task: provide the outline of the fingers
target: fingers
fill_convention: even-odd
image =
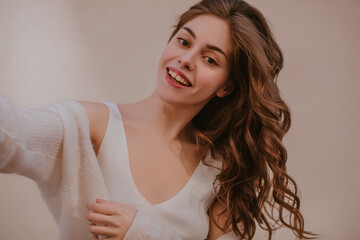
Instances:
[[[99,237],[95,234],[92,235],[93,238],[91,239],[99,239]],[[96,226],[96,224],[94,223],[89,224],[92,226]]]
[[[114,228],[106,226],[96,225],[91,225],[89,229],[90,232],[97,237],[100,235],[111,237],[112,236],[116,236],[116,232]],[[94,239],[98,239],[100,238],[96,238]]]
[[[86,214],[86,217],[89,222],[101,224],[107,225],[111,225],[112,223],[111,216],[101,214],[94,212],[90,212]]]
[[[99,239],[98,236],[99,235],[108,237],[105,239],[115,239],[113,240],[123,239],[123,238],[130,227],[137,213],[136,209],[129,205],[119,203],[115,202],[107,201],[101,199],[97,199],[95,203],[86,203],[86,208],[91,211],[85,215],[89,222],[90,220],[90,231],[93,235],[93,239]]]
[[[93,235],[92,233],[93,239],[99,239],[98,235],[94,234]],[[89,224],[92,226],[96,226],[96,224],[94,223]]]
[[[127,214],[130,210],[130,212],[134,212],[135,210],[134,208],[128,205],[119,203],[118,202],[106,201],[101,199],[97,199],[95,203],[87,203],[86,205],[87,209],[92,211],[98,213],[106,215],[118,215]]]
[[[98,203],[115,203],[111,201],[107,201],[103,199],[97,198],[96,201]]]
[[[97,213],[108,215],[113,215],[117,213],[116,209],[113,204],[107,203],[99,203],[95,202],[97,203],[87,203],[86,205],[87,209]]]

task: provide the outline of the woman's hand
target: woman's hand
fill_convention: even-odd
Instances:
[[[98,237],[99,235],[106,236],[106,239],[117,240],[122,240],[125,236],[133,221],[136,215],[137,211],[136,209],[128,205],[115,202],[107,201],[101,199],[97,199],[95,203],[87,203],[86,206],[90,211],[86,216],[89,222],[91,222],[89,230],[93,235],[94,239],[99,239]]]

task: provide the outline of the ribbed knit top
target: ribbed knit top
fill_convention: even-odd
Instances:
[[[99,163],[110,198],[110,200],[130,205],[145,212],[159,217],[184,240],[191,239],[206,239],[209,228],[209,219],[207,213],[208,206],[213,197],[213,184],[215,177],[220,171],[215,168],[207,166],[200,162],[195,171],[187,183],[177,194],[166,201],[158,204],[151,204],[144,198],[138,190],[133,180],[130,168],[128,150],[124,127],[120,111],[115,103],[104,103],[109,107],[110,111],[109,121],[106,132],[99,150],[98,157]],[[219,162],[208,158],[206,162],[219,167]]]

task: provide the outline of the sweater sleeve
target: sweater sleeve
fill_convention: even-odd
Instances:
[[[60,163],[56,161],[61,153],[63,134],[63,125],[59,116],[50,107],[46,107],[36,110],[14,106],[9,101],[4,98],[0,97],[0,172],[5,173],[14,173],[19,174],[34,180],[39,183],[44,183],[49,184],[54,183],[59,180],[60,176],[58,165]]]

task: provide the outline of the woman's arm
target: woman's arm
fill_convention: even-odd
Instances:
[[[9,101],[4,98],[0,97],[0,172],[5,173],[16,173],[27,177],[39,182],[57,181],[60,177],[60,173],[55,170],[58,163],[56,160],[61,153],[63,134],[63,124],[58,114],[49,107],[45,107],[37,110],[14,106]]]

